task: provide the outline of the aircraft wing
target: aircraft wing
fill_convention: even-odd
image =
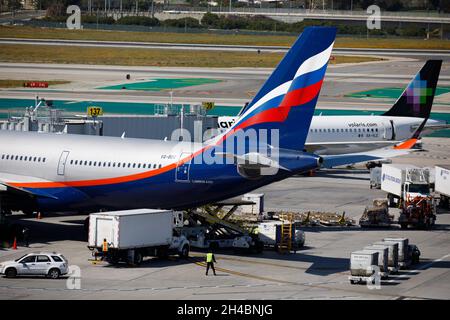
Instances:
[[[3,186],[9,189],[27,194],[31,196],[58,199],[58,198],[46,192],[41,189],[37,189],[29,190],[16,185],[21,183],[28,182],[26,183],[33,182],[49,182],[51,181],[35,177],[6,173],[0,171],[0,186]]]
[[[360,148],[367,149],[367,146],[370,146],[371,150],[375,149],[379,149],[384,147],[393,146],[401,141],[347,141],[345,142],[320,142],[306,143],[305,146],[306,151],[312,153],[326,154],[329,153],[335,154],[337,153],[342,154],[347,153],[351,153],[350,149],[354,152]]]
[[[369,161],[373,160],[377,160],[395,157],[397,156],[406,155],[415,150],[409,149],[400,149],[384,148],[373,150],[371,151],[358,153],[337,155],[329,155],[321,156],[324,160],[322,167],[329,168],[337,166]]]

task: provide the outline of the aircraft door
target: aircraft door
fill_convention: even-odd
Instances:
[[[393,140],[394,136],[393,131],[393,123],[391,122],[384,122],[382,123],[383,129],[383,139],[386,140]]]
[[[189,174],[191,162],[191,158],[186,161],[183,162],[183,160],[191,155],[191,153],[183,152],[180,156],[178,163],[177,162],[176,175],[175,180],[181,182],[187,182],[189,179]]]
[[[391,140],[396,140],[396,134],[394,122],[393,120],[390,120],[391,129],[392,131],[391,136]]]
[[[65,167],[68,156],[70,152],[68,151],[63,151],[60,156],[57,171],[58,175],[64,175],[65,173]]]

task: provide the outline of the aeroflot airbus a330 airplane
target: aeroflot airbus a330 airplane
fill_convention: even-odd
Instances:
[[[320,156],[303,152],[304,145],[334,42],[336,32],[335,28],[321,27],[311,27],[304,30],[258,93],[258,101],[239,118],[230,130],[212,140],[202,143],[62,134],[62,135],[27,132],[0,131],[0,180],[2,207],[3,212],[11,210],[54,212],[110,210],[138,208],[188,208],[233,197],[301,172],[316,168],[320,165]],[[251,139],[245,139],[244,149],[233,146],[239,135],[246,134],[251,136],[254,131],[258,134]],[[263,174],[263,168],[276,168],[271,174]],[[258,152],[251,152],[253,144],[258,144]],[[236,159],[248,159],[244,164]],[[209,160],[215,157],[216,161]]]
[[[6,213],[12,210],[52,212],[91,212],[99,210],[110,210],[140,208],[189,208],[233,197],[301,172],[317,168],[321,161],[321,157],[303,151],[304,145],[334,42],[336,32],[335,28],[314,27],[306,28],[257,94],[257,101],[243,114],[227,132],[204,143],[200,143],[92,136],[0,131],[0,192],[2,211]]]

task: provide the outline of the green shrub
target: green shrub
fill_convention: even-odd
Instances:
[[[51,22],[66,22],[68,16],[45,16],[45,17],[40,20]]]
[[[157,26],[161,24],[157,18],[138,16],[126,16],[117,20],[116,23],[122,25],[132,25],[153,26]]]
[[[96,23],[98,22],[100,24],[115,24],[115,21],[112,17],[98,16],[98,21],[96,15],[82,15],[81,20],[82,23]]]
[[[201,24],[208,27],[217,28],[219,24],[220,19],[218,15],[211,13],[210,14],[209,12],[204,14],[201,20]]]
[[[172,27],[183,28],[185,27],[190,28],[201,28],[200,22],[196,19],[195,18],[187,17],[188,18],[172,19],[168,19],[163,21],[162,24],[168,27]]]
[[[397,35],[401,36],[412,37],[425,37],[426,35],[426,30],[425,28],[409,27],[404,27],[402,28],[398,28],[396,31]]]

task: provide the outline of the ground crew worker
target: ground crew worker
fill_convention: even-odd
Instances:
[[[214,267],[214,263],[217,263],[215,259],[215,257],[211,250],[209,251],[206,256],[206,264],[207,262],[206,271],[206,275],[208,275],[209,268],[211,267],[215,276],[216,276],[215,268]]]
[[[109,246],[107,241],[106,238],[103,240],[102,249],[103,256],[102,254],[102,261],[105,258],[108,251],[108,246]]]
[[[24,242],[26,247],[29,247],[29,229],[27,227],[23,227],[22,230],[22,238]]]

